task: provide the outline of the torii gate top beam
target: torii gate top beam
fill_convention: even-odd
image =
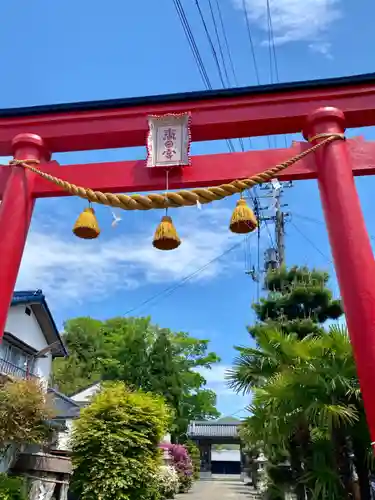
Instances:
[[[303,127],[306,116],[313,110],[322,106],[331,106],[339,108],[345,113],[347,128],[375,125],[375,73],[349,77],[252,87],[135,98],[0,110],[0,155],[11,155],[11,140],[20,133],[34,133],[42,137],[51,152],[103,149],[145,145],[147,130],[147,115],[154,114],[192,112],[192,134],[194,141],[199,141],[300,132]]]

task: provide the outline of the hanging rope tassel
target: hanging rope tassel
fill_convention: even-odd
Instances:
[[[157,228],[155,232],[153,242],[153,246],[158,249],[166,251],[175,249],[180,246],[181,242],[174,225],[170,216],[164,215],[162,219]]]
[[[82,212],[77,219],[73,228],[73,233],[78,237],[84,239],[94,239],[98,237],[100,233],[98,222],[93,207],[88,207]]]
[[[242,234],[249,233],[253,231],[258,227],[258,223],[253,211],[247,204],[245,199],[241,198],[237,203],[237,205],[233,212],[229,226],[230,230],[234,233]]]

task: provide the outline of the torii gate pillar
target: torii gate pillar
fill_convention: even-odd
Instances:
[[[354,181],[351,161],[346,142],[338,140],[318,150],[316,154],[318,184],[336,271],[354,354],[370,432],[372,444],[374,447],[375,435],[375,408],[374,385],[375,353],[375,263],[371,246]],[[345,129],[345,116],[338,108],[326,107],[315,111],[308,118],[304,133],[305,139],[311,139],[315,134],[330,133],[343,133]]]
[[[33,196],[33,186],[36,176],[33,172],[26,171],[22,166],[13,166],[6,187],[0,208],[0,255],[1,275],[0,298],[0,344],[3,335],[16,281],[24,250],[32,217],[35,200]],[[36,134],[19,134],[12,140],[13,157],[19,160],[28,159],[45,162],[50,160],[51,155],[45,147],[43,140]]]

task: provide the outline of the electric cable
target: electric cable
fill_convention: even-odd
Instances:
[[[208,89],[212,90],[212,85],[199,50],[188,19],[187,18],[185,10],[180,0],[173,0],[178,16],[191,50],[205,86]],[[227,139],[226,141],[228,148],[231,153],[235,151],[232,141]]]
[[[253,62],[256,78],[258,86],[259,84],[260,86],[260,81],[259,70],[256,58],[255,51],[252,34],[251,31],[249,19],[249,14],[247,6],[246,0],[242,0],[243,9],[245,14],[245,18],[249,43],[250,45]]]
[[[195,4],[197,8],[204,30],[210,46],[211,52],[213,56],[218,72],[221,83],[224,89],[226,86],[221,68],[215,47],[214,45],[205,20],[202,10],[200,6],[199,0],[195,0]]]
[[[228,88],[229,82],[228,80],[228,86],[225,82],[224,76],[222,71],[217,53],[211,36],[202,10],[200,4],[199,0],[195,0],[195,4],[197,8],[208,42],[210,47],[213,58],[215,62],[221,83],[223,88]],[[245,150],[242,137],[239,140],[242,151],[246,151]],[[232,140],[229,140],[232,150],[233,153],[235,150]],[[225,62],[223,59],[225,71],[226,71]],[[214,24],[216,27],[216,21],[214,18]],[[219,40],[219,47],[221,47],[221,44]],[[211,11],[213,16],[213,9],[212,11]],[[211,7],[211,0],[210,3]]]
[[[208,267],[222,258],[243,244],[244,240],[243,241],[238,242],[225,251],[215,257],[199,268],[184,277],[178,282],[165,288],[165,289],[158,293],[153,295],[142,302],[136,306],[127,310],[123,315],[126,316],[148,304],[155,301],[159,298],[163,298],[172,294],[175,290],[179,288],[185,284],[193,278],[198,275]]]
[[[236,86],[238,86],[238,82],[234,65],[233,60],[231,53],[228,39],[227,35],[223,18],[222,11],[220,5],[219,0],[215,0],[220,22],[221,28],[223,34],[226,50],[230,65],[233,78],[234,81]]]
[[[204,81],[211,89],[212,86],[209,78],[188,20],[183,6],[180,0],[174,0],[174,4],[179,15],[179,18],[189,42],[190,47],[193,52],[196,63],[201,69],[201,74]],[[199,15],[203,25],[219,75],[222,84],[225,89],[225,82],[216,51],[210,34],[200,5],[199,0],[195,0],[195,4],[198,10]],[[228,39],[226,35],[225,26],[219,3],[219,0],[215,0],[218,8],[219,16],[232,70],[235,76],[233,60],[231,56]],[[247,17],[248,36],[251,46],[255,70],[258,84],[260,84],[259,71],[255,55],[255,51],[250,28],[249,22]],[[212,14],[216,35],[218,37],[219,51],[221,46],[215,18],[213,11],[211,0],[209,0],[210,9]],[[234,152],[235,148],[232,140],[227,140],[226,142],[230,152]],[[245,151],[243,140],[239,139],[241,150]],[[272,238],[267,222],[265,221],[266,228],[271,240]],[[256,190],[254,190],[255,197],[260,201]],[[254,204],[254,197],[251,192],[250,194]],[[268,137],[269,148],[270,146],[270,138]],[[223,58],[224,68],[226,63]],[[251,145],[251,140],[249,137],[250,147]],[[221,53],[223,53],[221,48]]]
[[[191,50],[204,84],[206,88],[212,90],[212,86],[211,84],[199,50],[197,45],[185,12],[180,0],[173,0],[174,4],[182,26],[187,39]]]
[[[270,65],[270,69],[271,83],[273,83],[273,67],[275,71],[275,79],[276,83],[280,83],[278,63],[276,49],[273,26],[272,16],[270,4],[270,0],[266,0],[267,20],[268,24],[269,40],[269,49]],[[283,136],[284,140],[284,145],[287,149],[287,137],[285,133]],[[272,62],[272,54],[273,56],[273,65]],[[275,146],[276,144],[276,138],[275,140]]]
[[[307,221],[310,222],[324,226],[326,226],[326,224],[324,221],[313,218],[309,216],[306,216],[302,214],[296,213],[293,214],[293,215],[299,218]],[[375,241],[375,236],[369,233],[368,234],[370,239],[374,241]]]
[[[274,37],[273,24],[270,5],[270,0],[266,0],[267,6],[267,11],[268,23],[270,44],[270,48],[272,48],[273,60],[274,67],[275,71],[276,82],[279,82],[279,76],[278,63],[276,53],[276,47]],[[271,69],[271,73],[273,73],[273,70]]]
[[[208,0],[211,17],[215,32],[217,43],[221,57],[222,65],[225,74],[227,85],[227,87],[230,87],[230,81],[228,72],[226,67],[223,50],[219,34],[218,27],[216,21],[212,4],[212,0]]]
[[[303,233],[293,221],[290,221],[291,224],[296,230],[312,247],[325,259],[332,265],[333,265],[333,261],[325,254],[321,250],[308,236]]]

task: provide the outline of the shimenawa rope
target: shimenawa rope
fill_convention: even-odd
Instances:
[[[235,180],[229,183],[206,188],[197,188],[190,190],[183,190],[168,192],[163,194],[153,193],[143,195],[139,194],[122,194],[104,193],[100,191],[94,191],[88,188],[77,186],[62,179],[41,171],[32,165],[39,164],[39,161],[30,159],[20,160],[15,159],[10,161],[10,165],[23,167],[58,186],[70,194],[87,200],[91,202],[127,210],[143,210],[173,208],[196,205],[198,203],[205,204],[228,197],[262,183],[269,181],[282,171],[289,167],[309,154],[313,153],[321,147],[339,139],[345,140],[344,134],[325,134],[316,135],[310,138],[309,142],[324,139],[315,145],[284,162],[249,178]]]

